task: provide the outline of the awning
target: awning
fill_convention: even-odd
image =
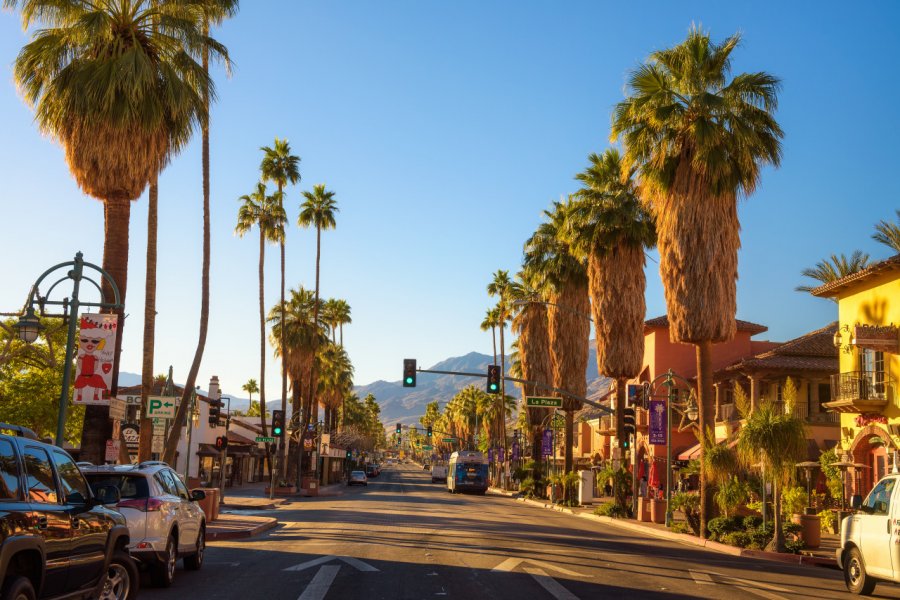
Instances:
[[[221,453],[220,451],[216,449],[214,445],[210,444],[201,443],[196,454],[201,457],[219,457]]]
[[[686,461],[700,458],[700,453],[702,444],[699,443],[694,446],[682,452],[677,455],[677,460]],[[733,448],[737,443],[736,439],[728,444],[728,448]],[[725,437],[717,440],[717,444],[721,444],[725,442]]]

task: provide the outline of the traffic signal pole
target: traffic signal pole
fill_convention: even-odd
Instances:
[[[226,442],[223,448],[221,457],[220,478],[220,494],[219,503],[221,507],[224,503],[225,476],[226,474],[227,448],[227,437],[230,421],[230,396],[227,399],[227,412],[225,420],[225,436]]]

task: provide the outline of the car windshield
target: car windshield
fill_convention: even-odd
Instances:
[[[134,499],[147,498],[149,495],[149,487],[145,477],[138,475],[133,475],[102,473],[84,473],[93,491],[103,486],[116,486],[120,493],[121,499]]]
[[[365,476],[365,473],[361,471],[353,471],[351,474],[352,476],[357,477]]]

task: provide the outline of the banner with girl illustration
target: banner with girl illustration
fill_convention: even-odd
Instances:
[[[83,314],[80,319],[75,382],[73,400],[74,404],[95,405],[109,405],[109,392],[112,382],[112,369],[117,329],[117,314]]]

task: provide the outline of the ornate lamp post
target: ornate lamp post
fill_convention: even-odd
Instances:
[[[120,296],[116,283],[110,275],[99,266],[83,261],[83,255],[79,250],[72,261],[58,264],[45,271],[32,286],[21,317],[15,325],[20,339],[29,344],[35,341],[42,327],[35,311],[36,305],[41,316],[68,319],[68,327],[62,386],[60,396],[55,444],[59,447],[63,446],[67,405],[79,311],[81,307],[91,307],[111,309],[122,309]],[[95,286],[102,296],[101,284],[104,279],[109,283],[114,295],[114,302],[86,302],[79,299],[80,283],[86,281]],[[60,300],[51,300],[50,296],[57,285],[67,280],[73,280],[73,290],[71,296]],[[43,296],[39,293],[41,284],[54,273],[63,269],[68,269],[65,275],[53,282]],[[44,311],[47,305],[62,306],[64,311],[60,314],[50,314]],[[85,269],[92,270],[99,274],[100,283],[85,274]]]

